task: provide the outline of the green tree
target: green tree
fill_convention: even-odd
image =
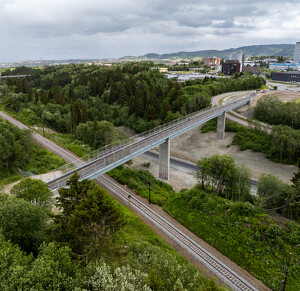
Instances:
[[[196,175],[197,179],[201,185],[202,189],[205,189],[205,183],[206,185],[209,180],[208,165],[208,158],[203,157],[200,161],[199,159],[197,162],[197,168]]]
[[[230,186],[234,183],[236,167],[235,168],[235,163],[232,157],[225,155],[215,155],[211,157],[203,160],[202,162],[200,161],[201,168],[197,171],[201,171],[196,175],[200,177],[204,175],[201,172],[205,173],[204,177],[209,176],[211,181],[212,191],[217,195],[221,194],[226,188],[226,187]]]
[[[87,180],[79,181],[79,176],[76,172],[67,183],[68,189],[60,189],[57,205],[61,212],[54,217],[54,224],[52,228],[54,237],[59,241],[67,243],[77,255],[82,255],[87,258],[99,259],[104,249],[109,249],[112,245],[115,234],[121,229],[124,224],[124,220],[119,209],[105,191],[91,181]]]
[[[96,149],[111,143],[115,140],[116,136],[117,135],[115,130],[113,124],[107,121],[89,121],[85,123],[81,123],[77,126],[76,133],[76,137],[80,140],[81,140],[85,143],[89,144],[92,147]]]
[[[24,275],[20,283],[22,282],[23,290],[72,290],[70,284],[75,276],[78,266],[71,260],[71,249],[66,246],[62,247],[58,247],[54,242],[47,244],[44,243],[41,247],[38,256],[32,263],[28,271]]]
[[[293,218],[299,219],[299,208],[300,200],[299,193],[297,193],[297,188],[295,188],[296,183],[293,187],[280,181],[275,175],[263,173],[260,178],[258,184],[258,191],[260,203],[261,207],[269,211],[274,211],[289,218],[295,217]]]
[[[39,205],[41,207],[50,210],[54,202],[52,193],[44,182],[40,180],[28,178],[21,180],[18,184],[16,184],[11,190],[11,194],[18,198],[22,198],[27,201],[28,201],[33,204]]]
[[[241,201],[245,196],[249,194],[250,190],[251,183],[250,176],[250,170],[247,168],[246,168],[244,164],[238,164],[236,167],[236,174],[235,176],[237,185],[238,193],[238,200]]]
[[[47,225],[47,221],[48,217],[45,211],[40,207],[22,199],[13,198],[8,196],[2,195],[0,198],[0,229],[2,229],[3,235],[13,243],[17,244],[25,251],[29,253],[31,252],[36,253],[38,249],[42,242],[46,239],[45,230]]]
[[[300,221],[300,158],[298,161],[298,172],[294,173],[294,175],[291,181],[292,181],[293,185],[292,186],[295,192],[295,196],[293,198],[290,202],[290,207],[289,211],[290,217],[299,221]]]

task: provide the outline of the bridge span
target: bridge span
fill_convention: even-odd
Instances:
[[[87,161],[82,160],[76,164],[68,164],[54,171],[51,180],[48,181],[47,184],[51,191],[61,188],[66,186],[66,182],[76,170],[80,176],[80,180],[87,179],[94,179],[114,168],[152,149],[159,145],[159,177],[165,179],[169,180],[170,154],[170,140],[175,137],[218,116],[217,133],[217,139],[224,139],[226,112],[250,103],[252,98],[256,97],[256,92],[247,96],[230,102],[224,105],[204,109],[153,129],[149,131],[124,140],[119,143],[115,143],[98,150],[94,153],[90,154],[86,159]]]
[[[32,76],[30,74],[27,74],[23,75],[14,75],[4,76],[0,75],[0,79],[15,78],[23,78],[28,76]]]

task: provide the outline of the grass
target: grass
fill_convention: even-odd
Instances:
[[[0,187],[7,185],[22,179],[23,177],[22,175],[17,172],[12,172],[14,173],[8,172],[2,172],[0,175]]]
[[[229,95],[227,96],[226,96],[220,99],[219,101],[219,105],[221,105],[223,100],[226,98],[231,97],[234,97],[234,95]],[[231,98],[229,98],[229,99],[230,99]]]
[[[300,99],[299,99],[294,102],[296,103],[300,103]]]
[[[211,194],[202,192],[196,187],[191,190],[183,190],[177,195],[168,184],[165,188],[162,181],[151,180],[151,188],[156,197],[152,202],[163,206],[164,210],[201,238],[262,281],[272,289],[278,289],[284,276],[286,260],[290,251],[293,255],[291,266],[291,272],[288,281],[287,290],[300,290],[300,270],[298,264],[300,260],[300,226],[293,222],[278,222],[249,203],[233,202]],[[147,171],[137,171],[119,168],[112,176],[124,184],[124,180],[128,186],[144,197],[148,197]],[[129,236],[139,236],[138,231],[140,227],[132,221],[122,235],[122,239],[129,240]],[[145,237],[140,238],[150,244],[157,244],[164,248],[162,240],[152,237],[151,232],[145,231]]]
[[[65,161],[53,154],[49,151],[37,145],[34,145],[33,150],[32,157],[30,163],[23,169],[21,170],[28,171],[29,171],[35,174],[41,174],[49,172],[54,170],[64,165]]]
[[[136,215],[130,211],[131,210],[117,202],[116,202],[122,212],[127,223],[118,235],[115,244],[115,246],[120,248],[120,255],[118,258],[118,267],[121,264],[128,264],[140,269],[141,271],[151,273],[154,267],[158,271],[155,275],[158,279],[165,280],[168,278],[176,276],[176,280],[180,280],[183,284],[183,288],[192,285],[194,286],[187,290],[227,290],[226,287],[217,288],[214,281],[210,280],[197,270],[197,269],[175,250],[171,247]],[[209,289],[210,285],[214,285],[214,289]],[[127,246],[127,249],[121,248],[121,246]],[[164,281],[164,288],[168,284]]]
[[[284,277],[288,254],[292,253],[291,267],[287,285],[287,290],[300,290],[300,270],[299,266],[300,254],[300,226],[293,222],[282,224],[278,223],[270,217],[260,212],[253,206],[248,203],[234,202],[209,194],[204,193],[199,189],[195,188],[189,191],[185,190],[175,197],[169,200],[163,207],[168,213],[198,236],[203,239],[239,265],[244,268],[267,285],[274,290],[278,290]]]
[[[31,172],[35,174],[40,174],[49,172],[65,164],[65,162],[61,159],[47,150],[35,144],[33,147],[31,160],[22,170],[26,172]],[[7,171],[0,174],[0,186],[4,186],[25,178],[16,170],[12,172]]]
[[[87,145],[80,141],[76,140],[72,138],[71,134],[64,134],[60,133],[56,134],[45,133],[45,137],[46,137],[52,141],[76,154],[77,156],[82,157],[86,155],[90,152],[91,152],[91,148]],[[37,131],[41,134],[42,134],[42,131]]]
[[[119,181],[121,184],[126,185],[140,195],[145,198],[149,199],[149,178],[150,180],[150,202],[162,206],[169,198],[175,195],[175,192],[171,186],[163,182],[158,180],[151,174],[145,170],[140,170],[136,171],[129,168],[125,168],[122,166],[120,166],[108,172],[107,174]]]

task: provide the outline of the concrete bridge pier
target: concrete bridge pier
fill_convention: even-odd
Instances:
[[[225,129],[226,112],[223,113],[223,114],[218,117],[217,124],[217,139],[222,140],[224,139]]]
[[[169,180],[170,159],[170,140],[168,137],[165,142],[163,144],[159,145],[159,177],[166,180]]]

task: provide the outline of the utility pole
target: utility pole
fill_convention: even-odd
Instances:
[[[149,193],[149,205],[151,203],[150,200],[151,184],[150,175],[149,171],[148,174],[148,179]]]
[[[289,271],[290,262],[291,258],[291,254],[290,252],[288,262],[286,266],[286,270],[284,282],[283,279],[281,283],[280,291],[285,291],[287,280],[288,275]]]

